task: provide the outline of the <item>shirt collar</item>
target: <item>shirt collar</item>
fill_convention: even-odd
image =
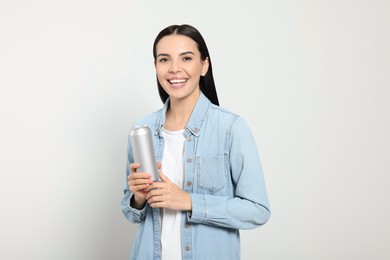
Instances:
[[[197,102],[187,124],[185,128],[189,131],[195,136],[199,136],[201,131],[201,127],[206,117],[209,108],[211,103],[207,97],[201,92]],[[156,128],[155,134],[161,137],[163,125],[164,125],[166,112],[168,108],[169,102],[169,97],[168,97],[156,121],[155,130]]]

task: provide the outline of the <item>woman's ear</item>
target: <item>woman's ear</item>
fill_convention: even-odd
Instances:
[[[202,69],[201,76],[205,76],[207,73],[209,66],[209,59],[207,56],[206,58],[203,62],[202,60]]]

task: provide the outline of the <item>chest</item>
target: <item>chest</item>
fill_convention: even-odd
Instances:
[[[214,131],[209,132],[203,132],[202,135],[197,136],[188,131],[183,131],[183,142],[180,144],[182,148],[176,149],[176,153],[175,158],[171,158],[172,161],[176,162],[176,166],[183,170],[180,185],[184,191],[202,194],[207,194],[233,196],[233,186],[230,174],[228,146],[227,137]],[[163,137],[157,137],[155,144],[156,153],[158,161],[166,161],[168,148],[166,147],[172,145],[171,141]],[[171,172],[163,172],[169,176]],[[177,166],[178,162],[182,166]]]

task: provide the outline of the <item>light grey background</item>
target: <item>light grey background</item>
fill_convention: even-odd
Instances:
[[[127,133],[134,120],[159,108],[161,104],[157,93],[152,55],[152,41],[162,28],[171,24],[191,23],[203,33],[210,51],[221,105],[243,116],[251,126],[261,153],[272,210],[271,220],[264,226],[254,230],[242,232],[242,259],[262,259],[269,260],[390,259],[389,189],[390,175],[390,125],[389,121],[390,103],[390,33],[390,1],[258,1],[168,1],[80,0],[54,1],[0,0],[0,161],[1,180],[0,185],[0,225],[1,259],[60,259],[85,260],[127,259],[136,228],[124,219],[119,206],[124,180]]]

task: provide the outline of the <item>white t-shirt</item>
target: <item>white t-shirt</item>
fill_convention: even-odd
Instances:
[[[162,134],[165,140],[164,151],[162,161],[162,167],[161,171],[173,182],[179,187],[183,188],[184,168],[183,160],[184,148],[184,143],[185,139],[183,135],[184,130],[174,131],[170,131],[163,129]],[[181,211],[177,211],[163,208],[161,211],[161,232],[162,254],[162,260],[182,260],[181,241]]]

